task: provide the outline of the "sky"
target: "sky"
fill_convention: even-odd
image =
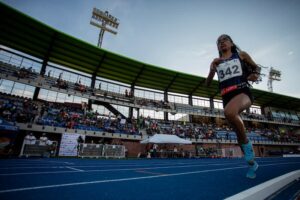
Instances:
[[[216,42],[219,35],[225,33],[231,36],[233,40],[242,50],[247,52],[256,63],[265,67],[262,72],[266,74],[261,83],[252,85],[257,89],[268,91],[267,81],[270,67],[280,71],[282,80],[273,82],[273,89],[275,93],[300,98],[299,63],[300,59],[300,1],[296,0],[178,0],[50,0],[0,0],[2,2],[60,31],[96,46],[98,41],[99,29],[89,24],[94,6],[103,11],[107,11],[119,20],[120,24],[116,36],[105,31],[102,48],[107,50],[145,63],[181,72],[206,77],[208,73],[210,64],[214,58],[218,57]]]

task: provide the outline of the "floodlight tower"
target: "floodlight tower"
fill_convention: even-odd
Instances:
[[[116,35],[117,34],[116,30],[110,29],[111,28],[118,29],[119,23],[118,19],[109,14],[108,10],[104,12],[96,8],[94,8],[92,13],[92,17],[90,23],[90,24],[95,26],[101,29],[99,35],[98,41],[98,45],[96,46],[100,47],[102,46],[102,42],[105,30],[111,33]],[[110,28],[106,27],[109,26]]]
[[[273,86],[272,84],[274,80],[277,81],[281,81],[281,71],[273,69],[273,67],[271,67],[269,73],[268,82],[267,86],[268,84],[268,88],[270,92],[273,92]]]

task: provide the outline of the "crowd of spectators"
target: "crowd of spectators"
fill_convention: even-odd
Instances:
[[[179,121],[168,121],[158,120],[147,118],[145,119],[146,129],[146,130],[149,135],[152,135],[156,133],[171,134],[176,135],[183,138],[204,139],[217,139],[217,131],[221,129],[219,128],[218,128],[216,124],[208,124],[204,123],[198,124]]]
[[[71,88],[70,85],[71,83],[66,81],[62,79],[63,72],[61,72],[55,82],[54,86],[62,89],[75,88],[73,89],[84,93],[91,92],[92,95],[99,95],[106,97],[110,97],[114,99],[117,98],[122,97],[126,98],[136,104],[149,107],[167,109],[176,110],[178,107],[183,106],[182,108],[184,109],[184,106],[188,106],[190,105],[183,105],[168,102],[162,100],[160,101],[149,99],[137,97],[134,96],[134,92],[130,89],[125,90],[124,94],[120,94],[104,90],[101,87],[101,81],[99,84],[99,88],[92,89],[89,87],[82,84],[80,78]],[[249,113],[242,113],[243,118],[252,119],[262,120],[277,121],[287,123],[296,123],[300,124],[299,120],[295,120],[290,117],[274,117],[272,114],[268,113],[264,115],[251,112]],[[27,69],[24,67],[14,72],[17,77],[22,78],[28,78],[30,74],[35,73],[31,66]],[[206,115],[208,114],[217,115],[224,115],[222,110],[203,107],[202,109],[196,108],[200,111]],[[51,77],[51,70],[48,70],[48,77]]]
[[[164,100],[159,101],[150,99],[138,98],[136,98],[134,102],[134,103],[142,106],[146,106],[156,108],[169,109],[173,108],[174,110],[174,104],[167,101],[162,101]]]
[[[101,115],[96,111],[86,110],[86,104],[60,103],[55,103],[44,101],[33,101],[30,99],[21,97],[13,96],[15,95],[0,94],[0,116],[4,119],[11,122],[28,123],[36,123],[42,125],[46,125],[62,127],[72,129],[101,130],[113,133],[119,132],[117,133],[139,134],[137,125],[136,120],[122,119],[120,116],[114,117],[110,115],[109,116]]]
[[[87,89],[85,85],[79,83],[75,83],[75,88],[74,89],[83,93],[87,91]]]
[[[146,134],[151,136],[157,133],[169,134],[173,134],[183,138],[204,139],[220,139],[218,135],[218,131],[226,131],[226,135],[225,139],[228,139],[228,132],[234,132],[227,127],[219,127],[214,124],[197,124],[185,122],[157,120],[142,116],[137,119],[124,119],[119,115],[115,117],[111,115],[106,116],[86,109],[86,104],[60,103],[55,103],[44,101],[32,101],[31,99],[4,94],[1,94],[0,103],[0,109],[1,117],[8,121],[23,123],[35,123],[43,125],[47,125],[67,128],[70,129],[79,129],[99,131],[104,131],[112,133],[141,134],[141,130],[145,130]],[[282,129],[276,128],[272,129],[260,128],[261,129],[248,128],[248,132],[254,132],[273,141],[288,142],[299,141],[299,138],[292,129]]]
[[[106,131],[112,133],[120,133],[135,134],[139,134],[135,120],[122,119],[120,115],[113,117],[112,115],[104,116],[106,115],[101,115],[96,111],[86,110],[86,104],[69,104],[53,103],[45,102],[42,106],[41,114],[38,120],[37,124],[45,124],[45,120],[49,124],[53,126],[57,126],[72,129],[80,129],[100,131]]]
[[[141,118],[142,123],[140,125],[141,128],[145,128],[148,135],[153,135],[157,133],[167,134],[171,134],[176,135],[182,138],[203,139],[213,139],[220,140],[224,139],[227,140],[236,139],[234,132],[230,127],[224,125],[221,127],[214,124],[205,124],[207,123],[198,124],[185,122],[173,121],[167,121],[151,119],[149,118]],[[247,127],[247,132],[249,135],[250,139],[259,141],[263,140],[264,141],[293,142],[300,142],[300,136],[297,135],[293,129],[286,129],[274,128],[270,129],[266,128],[259,128]]]
[[[3,93],[0,93],[0,111],[1,117],[8,121],[14,122],[27,123],[33,123],[36,119],[38,115],[38,104],[27,98],[15,96],[13,95],[6,95],[8,94],[3,95]]]
[[[122,94],[124,97],[134,101],[134,103],[144,106],[148,106],[167,109],[174,108],[174,105],[173,105],[167,101],[162,101],[164,100],[158,101],[149,99],[141,98],[135,98],[134,93],[131,89],[125,89],[125,90],[124,94]],[[101,81],[99,84],[99,88],[92,90],[88,89],[89,87],[81,83],[81,82],[80,78],[75,84],[74,82],[74,90],[81,91],[79,92],[85,93],[89,91],[91,91],[93,95],[100,94],[104,96],[105,96],[119,97],[120,96],[115,94],[117,93],[106,91],[101,90]],[[58,77],[55,81],[53,85],[55,87],[57,87],[61,89],[66,89],[70,88],[70,83],[63,79],[63,73],[61,72]],[[26,69],[24,67],[19,70],[15,71],[16,76],[17,76],[21,78],[28,78],[30,73],[34,73],[31,68]],[[51,75],[51,70],[49,70],[47,75],[50,79]],[[98,92],[96,91],[102,91],[104,92]]]
[[[258,114],[251,112],[249,113],[245,112],[247,113],[242,113],[243,116],[249,119],[265,120],[267,120],[267,119],[264,115]],[[271,120],[271,118],[268,119]]]
[[[128,92],[127,88],[125,91],[125,97],[132,98],[134,97],[132,90],[131,90]]]
[[[300,141],[300,135],[297,135],[293,129],[292,128],[288,129],[278,129],[272,128],[274,129],[263,129],[259,130],[261,135],[266,137],[272,141],[279,142],[295,142]]]
[[[217,138],[216,129],[216,125],[212,124],[204,124],[206,123],[199,124],[189,123],[177,121],[171,121],[165,122],[167,121],[151,119],[149,117],[145,119],[144,118],[146,131],[148,135],[152,135],[156,133],[169,134],[177,135],[178,136],[182,138],[203,139],[215,139]]]
[[[170,144],[148,144],[147,146],[146,144],[146,149],[145,153],[142,153],[138,155],[139,158],[143,157],[152,158],[191,158],[195,156],[195,153],[196,152],[188,150],[190,151],[185,150],[178,145]]]
[[[16,77],[21,78],[29,78],[30,74],[34,74],[35,73],[32,68],[32,67],[27,68],[23,67],[21,68],[20,69],[15,71],[14,74]]]
[[[69,86],[68,85],[67,81],[60,78],[58,78],[55,83],[54,86],[59,88],[62,89],[68,89]]]

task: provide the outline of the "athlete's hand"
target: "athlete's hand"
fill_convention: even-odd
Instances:
[[[259,74],[255,73],[251,73],[247,78],[248,80],[254,82],[258,80],[259,76]]]
[[[210,68],[212,71],[216,71],[216,67],[224,60],[220,58],[215,58],[212,62]]]

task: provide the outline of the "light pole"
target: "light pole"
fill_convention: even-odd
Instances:
[[[103,36],[104,36],[104,32],[107,31],[111,33],[116,35],[117,33],[117,31],[110,28],[118,29],[119,23],[118,19],[111,15],[110,15],[108,11],[106,11],[104,12],[96,8],[94,8],[92,13],[92,17],[90,23],[90,24],[100,28],[100,31],[98,40],[98,44],[97,46],[101,48],[102,44]]]

